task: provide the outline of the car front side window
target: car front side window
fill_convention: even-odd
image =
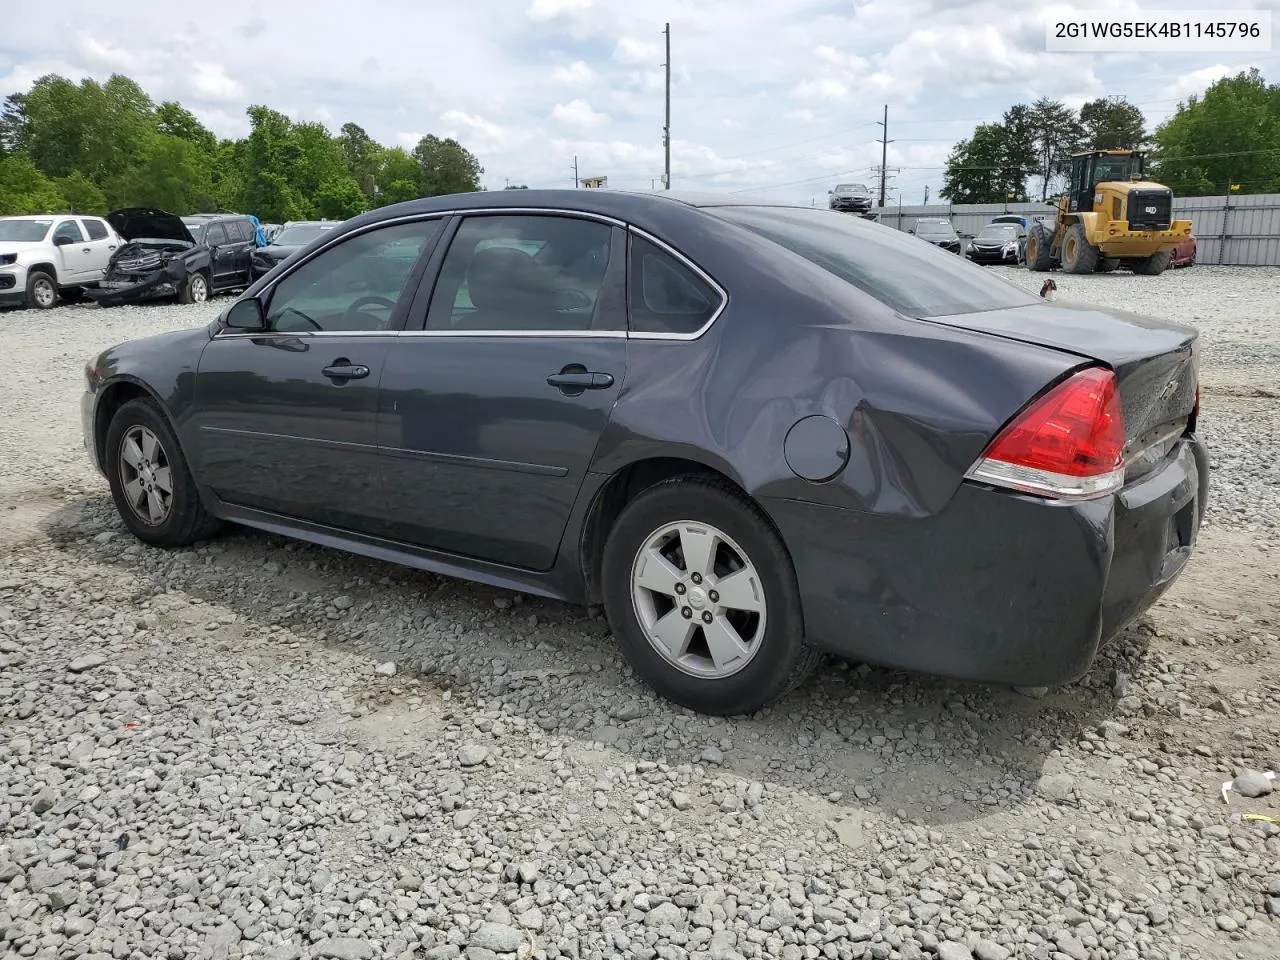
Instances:
[[[84,239],[80,228],[75,220],[66,220],[59,223],[53,234],[53,241],[56,243],[61,240],[63,242],[79,243]]]
[[[390,330],[400,298],[410,295],[409,280],[423,252],[441,229],[441,220],[425,220],[391,225],[357,234],[326,249],[282,278],[273,288],[266,310],[267,329],[284,332],[345,332]]]

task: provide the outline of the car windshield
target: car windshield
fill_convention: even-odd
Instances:
[[[866,187],[862,184],[841,184],[836,187],[837,192],[866,192]]]
[[[10,220],[0,219],[0,241],[21,242],[38,242],[43,240],[52,225],[53,220]]]
[[[274,235],[270,242],[272,245],[293,246],[301,246],[307,244],[326,231],[331,230],[333,225],[305,224],[287,227],[282,229]]]
[[[1137,163],[1135,158],[1129,155],[1109,156],[1104,155],[1095,160],[1094,183],[1129,180],[1132,175],[1137,173]]]
[[[1016,240],[1018,236],[1017,228],[1012,225],[1002,225],[989,225],[983,228],[978,235],[977,239],[1004,240]]]
[[[708,208],[709,213],[743,227],[807,259],[901,313],[918,318],[944,316],[1029,305],[1043,302],[1032,294],[985,271],[966,260],[893,229],[832,212],[799,208],[757,207]]]
[[[950,223],[946,221],[937,221],[921,220],[916,223],[915,231],[918,236],[925,236],[945,238],[951,238],[956,236],[956,232]]]
[[[200,242],[203,231],[205,226],[205,222],[200,220],[182,220],[196,242]]]

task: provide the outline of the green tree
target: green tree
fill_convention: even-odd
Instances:
[[[93,214],[101,216],[109,212],[109,204],[103,191],[83,174],[77,171],[68,176],[55,181],[55,185],[67,209],[72,212]]]
[[[362,212],[367,208],[368,202],[358,183],[350,176],[342,175],[323,183],[316,195],[316,213],[324,219],[345,220]]]
[[[1097,99],[1084,104],[1080,110],[1079,121],[1085,133],[1085,146],[1092,150],[1140,150],[1147,144],[1146,120],[1141,110],[1121,96]]]
[[[0,215],[14,215],[48,213],[57,212],[65,209],[65,203],[55,184],[47,177],[27,158],[20,156],[7,156],[0,159]]]
[[[357,183],[367,199],[371,201],[375,196],[380,162],[382,158],[383,148],[373,140],[365,130],[357,124],[349,122],[343,125],[337,139],[347,174]]]
[[[1070,156],[1084,148],[1086,133],[1076,113],[1062,102],[1042,97],[1030,106],[1037,163],[1036,175],[1041,179],[1041,200],[1046,201],[1055,183],[1070,169]]]
[[[156,126],[157,132],[185,140],[205,153],[212,155],[218,147],[217,138],[189,111],[176,102],[167,101],[160,104],[156,109]]]
[[[423,197],[419,187],[421,172],[419,164],[410,154],[400,147],[386,149],[380,159],[376,181],[376,206],[384,206]]]
[[[1214,82],[1200,97],[1193,96],[1178,106],[1176,113],[1156,129],[1152,175],[1180,195],[1228,194],[1232,184],[1239,184],[1239,193],[1261,193],[1280,192],[1280,85],[1268,84],[1256,68]]]
[[[289,173],[295,169],[299,160],[299,146],[292,134],[292,122],[283,114],[262,105],[248,107],[251,130],[244,149],[244,178],[241,194],[241,205],[268,222],[283,222],[296,219],[306,219],[309,215],[309,204],[291,183]]]
[[[211,158],[201,149],[189,141],[175,136],[154,133],[145,139],[141,161],[125,175],[112,183],[114,206],[152,206],[180,215],[197,212],[206,212],[215,205],[211,175]]]
[[[978,125],[972,137],[957,144],[948,157],[944,174],[944,182],[938,196],[954,203],[991,203],[1006,200],[1010,188],[1015,187],[1020,198],[1023,194],[1024,186],[1009,183],[1011,150],[1008,131],[1001,123]]]
[[[432,135],[422,137],[412,153],[420,166],[419,185],[422,196],[436,196],[477,191],[483,169],[475,157],[453,138],[442,139]]]

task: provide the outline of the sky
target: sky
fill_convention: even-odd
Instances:
[[[936,198],[947,153],[980,122],[997,120],[1008,106],[1047,95],[1076,106],[1099,96],[1123,95],[1143,109],[1152,128],[1217,78],[1257,65],[1272,83],[1280,79],[1280,41],[1263,53],[1098,54],[1045,52],[1046,18],[1093,10],[1119,13],[1212,7],[1200,2],[994,2],[987,0],[656,0],[634,5],[621,0],[274,0],[270,3],[196,6],[165,0],[61,0],[37,16],[7,17],[0,38],[0,96],[24,89],[50,71],[74,79],[129,74],[156,100],[177,99],[220,136],[244,136],[247,106],[261,102],[301,121],[321,121],[334,130],[353,120],[383,144],[411,146],[425,133],[455,137],[481,161],[484,186],[573,187],[575,156],[580,177],[607,176],[609,188],[660,189],[663,169],[664,23],[671,23],[672,188],[730,192],[822,205],[835,182],[863,182],[878,188],[873,168],[880,163],[883,110],[888,106],[889,203],[920,204],[926,187]],[[1273,34],[1280,31],[1280,0],[1226,0],[1216,8],[1272,10]]]

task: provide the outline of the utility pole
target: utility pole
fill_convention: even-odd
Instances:
[[[578,165],[578,159],[575,154],[573,166],[575,188],[580,188],[580,183]]]
[[[671,185],[670,154],[671,142],[670,138],[671,120],[671,59],[670,36],[670,25],[668,21],[664,26],[665,44],[665,104],[664,149],[665,154],[664,169],[664,189],[670,190]]]
[[[884,120],[876,123],[882,126],[882,137],[879,141],[882,145],[882,154],[881,173],[879,197],[879,205],[882,209],[885,204],[885,200],[887,164],[887,145],[892,141],[887,139],[887,113],[888,109],[887,104],[884,107]]]
[[[928,204],[930,189],[928,185],[925,185],[924,192],[923,205],[927,206]]]

